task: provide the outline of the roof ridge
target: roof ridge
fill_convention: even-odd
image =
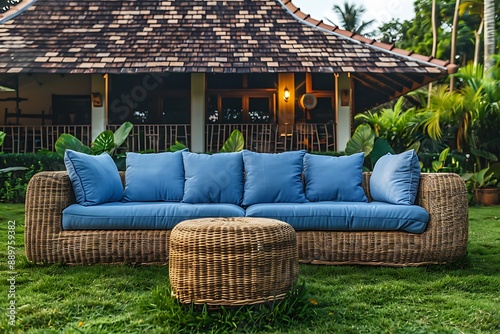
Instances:
[[[316,20],[309,15],[301,11],[300,7],[295,6],[292,2],[292,0],[277,0],[282,3],[283,7],[293,14],[298,20],[330,33],[334,34],[340,37],[349,39],[355,42],[367,45],[388,52],[390,52],[398,56],[408,58],[442,67],[447,69],[449,75],[456,72],[458,68],[458,65],[452,64],[447,60],[443,60],[429,56],[418,54],[411,50],[406,50],[398,48],[393,44],[384,43],[347,30],[341,28],[335,25],[331,25],[323,22],[323,20]]]

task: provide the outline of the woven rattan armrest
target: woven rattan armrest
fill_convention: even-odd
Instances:
[[[37,259],[36,254],[47,253],[46,249],[54,249],[53,244],[57,242],[57,236],[62,230],[61,223],[62,213],[63,209],[75,202],[75,198],[71,183],[67,172],[63,171],[58,171],[54,172],[41,172],[34,175],[28,184],[25,205],[25,246],[28,259]],[[52,259],[52,254],[48,256]]]
[[[423,233],[417,234],[400,231],[298,231],[297,236],[300,261],[305,263],[324,264],[350,264],[400,266],[415,266],[453,262],[466,255],[468,235],[468,206],[467,195],[464,181],[457,174],[445,173],[422,173],[416,203],[426,209],[430,216],[427,228]],[[363,186],[370,200],[369,191],[369,185],[370,173],[364,173]]]
[[[468,202],[467,193],[464,180],[458,174],[450,173],[421,173],[419,188],[415,204],[423,207],[429,213],[430,217],[429,223],[427,229],[427,233],[431,232],[431,234],[440,233],[454,233],[462,242],[467,242],[468,228]],[[372,173],[364,173],[363,184],[366,193],[370,194],[369,181]]]

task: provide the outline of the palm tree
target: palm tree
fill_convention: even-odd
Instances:
[[[492,152],[497,155],[500,150],[500,129],[498,125],[500,121],[500,62],[485,74],[481,64],[475,66],[471,63],[459,69],[456,76],[463,83],[458,91],[449,92],[447,87],[443,85],[436,87],[433,92],[430,107],[423,110],[426,119],[423,124],[425,132],[434,140],[439,140],[442,135],[443,125],[456,129],[456,146],[458,150],[468,149],[478,151],[478,150]]]
[[[369,32],[364,31],[370,27],[373,24],[375,20],[366,21],[362,21],[361,16],[367,11],[361,4],[358,8],[356,5],[351,5],[346,1],[342,7],[338,5],[334,5],[333,10],[339,15],[342,27],[346,30],[359,34],[369,35],[373,33]],[[327,19],[330,23],[334,24],[331,20]]]

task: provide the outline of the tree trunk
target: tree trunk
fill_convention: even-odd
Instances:
[[[437,35],[436,4],[436,0],[432,0],[431,23],[432,27],[433,41],[432,48],[431,57],[435,57],[436,55],[437,43]],[[429,85],[428,100],[427,105],[428,109],[430,107],[431,97],[432,85],[432,81]]]
[[[489,69],[493,67],[494,63],[492,56],[495,52],[495,0],[484,0],[484,33],[485,31],[484,40],[484,70],[486,74]]]
[[[456,47],[457,32],[458,26],[458,17],[459,12],[460,0],[456,0],[456,3],[454,13],[452,31],[451,48],[450,63],[455,65]],[[450,92],[453,92],[455,85],[455,77],[452,75],[450,75]]]
[[[484,24],[484,20],[482,19],[479,26],[478,30],[475,33],[474,31],[475,41],[474,61],[474,67],[478,68],[477,67],[478,63],[479,65],[479,53],[481,42],[481,36]]]

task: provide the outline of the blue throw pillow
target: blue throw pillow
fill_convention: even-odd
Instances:
[[[313,155],[307,153],[304,157],[305,196],[310,202],[323,201],[365,202],[369,202],[362,187],[362,168],[364,160],[364,153],[359,153],[348,156],[335,157],[327,156]]]
[[[399,154],[393,155],[389,153],[378,160],[375,165],[370,180],[370,192],[373,200],[396,204],[413,205],[417,194],[421,171],[417,154],[412,150],[410,150]]]
[[[184,171],[182,155],[182,151],[172,152],[168,152],[152,154],[143,154],[128,152],[126,159],[125,189],[124,196],[124,201],[181,201],[184,193]]]
[[[65,152],[64,162],[74,189],[76,199],[79,204],[85,206],[97,205],[103,203],[120,201],[123,196],[123,187],[117,167],[112,158],[106,153],[96,156],[86,154],[67,149]]]
[[[275,154],[269,153],[257,153],[245,150],[243,150],[243,157],[246,175],[244,190],[243,205],[247,206],[258,203],[304,203],[306,200],[303,189],[302,177],[303,159],[306,151],[292,151]]]
[[[182,201],[188,203],[227,203],[240,205],[243,197],[243,187],[244,177],[242,156],[241,152],[231,153],[220,153],[211,155],[186,152],[182,152],[185,172],[185,182],[184,193]]]

